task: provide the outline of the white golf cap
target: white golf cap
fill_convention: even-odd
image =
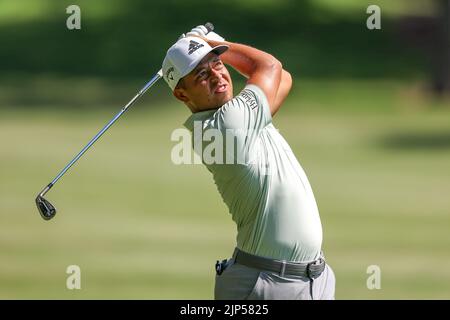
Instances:
[[[191,72],[208,53],[213,52],[219,55],[226,51],[229,47],[226,45],[220,45],[213,48],[207,42],[200,38],[196,37],[183,37],[168,49],[166,56],[163,62],[162,70],[164,79],[172,90],[173,91],[181,78],[182,78]]]

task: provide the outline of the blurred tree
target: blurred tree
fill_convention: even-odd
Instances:
[[[434,91],[439,95],[443,95],[446,91],[450,92],[450,23],[449,25],[450,17],[450,0],[437,0],[437,17],[436,30],[435,55],[433,77],[433,83],[432,83]]]
[[[411,16],[406,16],[398,20],[398,25],[399,37],[407,42],[421,49],[427,57],[428,63],[429,82],[428,86],[437,97],[444,97],[446,93],[450,92],[450,35],[449,31],[450,9],[450,0],[434,0],[434,15],[430,16],[423,15]]]

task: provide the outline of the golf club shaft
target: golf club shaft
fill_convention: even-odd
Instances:
[[[105,133],[126,110],[139,98],[156,82],[162,77],[162,69],[129,101],[120,111],[119,111],[109,123],[105,125],[101,131],[97,133],[85,147],[71,160],[69,164],[66,165],[61,171],[54,179],[54,180],[41,191],[40,196],[43,196],[70,168],[99,138]]]

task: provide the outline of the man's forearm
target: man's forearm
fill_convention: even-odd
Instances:
[[[230,65],[246,77],[248,78],[251,73],[254,69],[255,62],[250,61],[249,57],[258,59],[260,58],[266,61],[269,61],[275,58],[271,55],[263,51],[247,46],[240,44],[228,42],[223,42],[231,48],[221,55],[222,61]],[[292,87],[292,78],[290,73],[283,69],[281,70],[281,80],[276,93],[275,99],[271,108],[272,117],[277,112],[283,103]],[[215,46],[221,43],[217,41],[210,41],[210,46]]]
[[[265,52],[249,46],[241,44],[226,41],[222,42],[211,40],[207,40],[209,44],[213,47],[221,44],[225,44],[229,46],[229,49],[220,56],[223,62],[231,66],[246,77],[249,78],[259,68],[270,68],[274,66],[278,66],[281,67],[281,63],[273,56]]]
[[[265,52],[249,46],[230,42],[221,42],[208,39],[208,43],[213,47],[222,44],[227,44],[230,48],[220,56],[223,62],[229,65],[248,78],[248,83],[255,84],[259,86],[266,95],[272,116],[276,113],[287,96],[291,88],[292,80],[290,74],[282,68],[281,62],[271,55]]]

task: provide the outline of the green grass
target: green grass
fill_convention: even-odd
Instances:
[[[47,196],[60,209],[54,221],[44,222],[39,216],[34,204],[34,197],[119,108],[118,103],[106,109],[86,109],[82,112],[60,110],[53,108],[4,109],[0,111],[0,299],[56,298],[69,299],[209,299],[213,297],[214,264],[216,259],[229,257],[234,247],[235,228],[207,170],[200,165],[176,166],[170,160],[170,152],[175,143],[170,141],[170,134],[188,115],[186,108],[173,102],[155,102],[149,94],[122,118],[69,172]],[[444,108],[424,109],[432,103],[405,84],[376,81],[348,82],[299,81],[291,97],[275,119],[275,123],[292,147],[307,173],[316,195],[324,229],[324,251],[337,276],[336,298],[341,299],[450,299],[449,215],[450,205],[450,129],[447,122],[450,112]],[[80,265],[82,274],[82,290],[66,290],[66,268],[71,264]],[[368,290],[366,269],[371,265],[379,265],[382,273],[381,290]]]

